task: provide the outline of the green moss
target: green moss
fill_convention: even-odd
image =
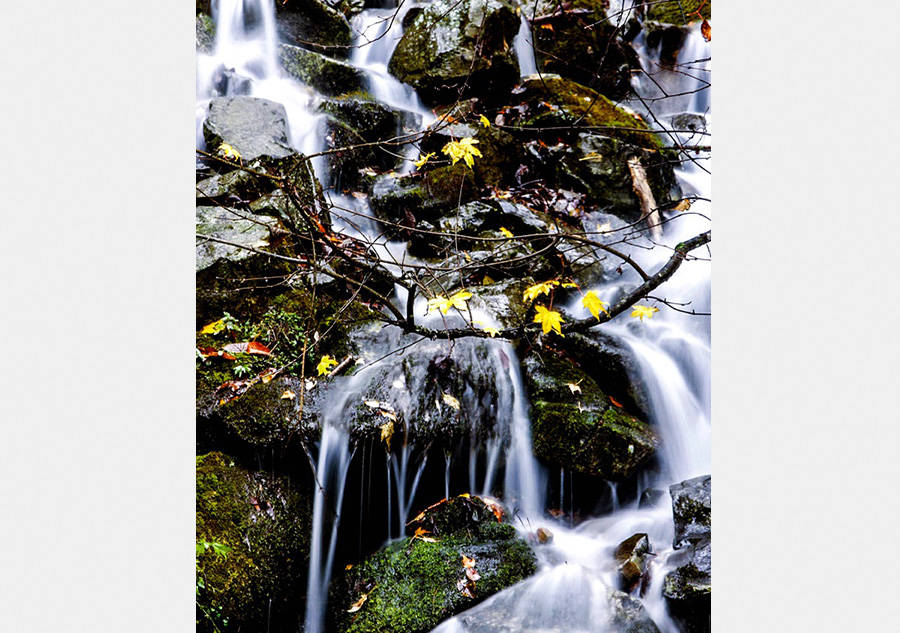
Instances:
[[[681,25],[688,24],[699,19],[697,15],[698,9],[702,18],[711,19],[711,0],[667,0],[646,4],[646,19],[671,24]]]
[[[527,577],[536,570],[536,558],[526,542],[514,537],[499,538],[492,542],[482,542],[460,536],[441,537],[435,542],[407,538],[391,545],[351,570],[341,586],[352,590],[341,594],[343,601],[333,606],[338,622],[337,630],[343,633],[415,633],[429,631],[443,620],[482,601],[487,597]],[[481,578],[474,583],[474,598],[464,595],[457,584],[466,578],[461,559],[464,555],[475,560],[475,568]],[[345,613],[364,593],[368,598],[357,613]],[[514,527],[506,526],[515,535]]]
[[[600,128],[599,133],[624,140],[635,146],[650,149],[661,149],[662,145],[656,134],[650,133],[647,125],[624,110],[616,106],[608,99],[594,90],[567,79],[555,76],[546,76],[527,80],[524,84],[525,89],[522,101],[526,114],[517,114],[518,110],[511,109],[511,124],[529,128],[551,127]],[[565,131],[554,129],[547,132],[554,140]]]
[[[317,53],[282,43],[279,48],[279,59],[283,69],[290,75],[300,81],[312,87],[320,93],[329,96],[334,96],[364,90],[366,85],[364,73],[347,63],[334,60]]]
[[[197,556],[199,630],[210,630],[214,626],[229,631],[266,626],[269,617],[276,621],[296,618],[308,554],[310,512],[308,500],[290,488],[284,481],[241,469],[227,456],[220,452],[197,456],[197,540],[219,543],[229,548],[225,557],[207,549]]]

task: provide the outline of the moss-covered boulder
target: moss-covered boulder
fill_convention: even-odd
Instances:
[[[246,96],[218,97],[211,101],[208,115],[203,127],[204,138],[209,147],[216,148],[223,142],[229,144],[240,153],[242,160],[246,162],[258,157],[284,158],[294,154],[295,150],[291,147],[287,135],[287,115],[283,105],[268,100]]]
[[[334,57],[346,58],[349,53],[349,47],[352,37],[352,30],[348,20],[343,12],[323,0],[287,0],[275,2],[276,22],[281,39],[285,42]]]
[[[607,98],[593,89],[557,75],[544,75],[527,77],[520,88],[513,96],[514,100],[502,110],[504,124],[513,128],[530,128],[556,143],[559,138],[572,137],[585,130],[578,128],[591,128],[598,133],[620,139],[636,147],[656,150],[662,147],[657,135],[651,132],[646,123],[635,115],[615,105]]]
[[[283,70],[292,77],[314,89],[321,94],[328,96],[336,96],[366,89],[366,82],[365,73],[346,62],[333,59],[319,53],[287,44],[279,44],[279,61]]]
[[[532,21],[532,29],[536,50],[535,54],[538,67],[542,73],[554,73],[590,87],[613,100],[623,99],[630,91],[633,72],[640,69],[639,59],[631,45],[620,38],[620,31],[614,24],[615,20],[609,21],[599,1],[583,0],[573,3],[573,11],[553,11]]]
[[[236,465],[230,457],[220,452],[197,456],[197,610],[198,631],[279,630],[290,630],[302,613],[302,598],[309,552],[310,504],[306,497],[292,488],[286,480],[266,474],[246,470]]]
[[[486,95],[504,93],[517,82],[519,74],[512,43],[521,23],[512,6],[503,0],[438,0],[418,12],[408,26],[389,63],[388,70],[400,80],[414,87],[422,100],[430,105],[450,103],[473,94]]]
[[[269,193],[273,188],[272,182],[268,179],[250,171],[238,169],[219,174],[215,174],[198,182],[196,188],[197,203],[203,205],[210,205],[213,200],[220,203],[243,206]]]
[[[684,25],[699,19],[711,19],[711,0],[671,0],[657,1],[646,1],[643,6],[645,19],[669,24]]]
[[[612,403],[596,382],[571,362],[548,353],[539,358],[534,354],[525,358],[523,365],[532,404],[532,429],[534,455],[546,463],[615,481],[629,479],[655,455],[659,440],[648,425]]]
[[[668,563],[676,568],[666,576],[663,591],[671,613],[676,618],[681,621],[688,633],[708,633],[710,629],[711,589],[711,476],[706,475],[681,482],[670,486],[675,527],[674,546],[676,550]]]
[[[496,516],[495,511],[505,518],[497,504],[467,494],[443,502],[425,511],[410,523],[411,536],[391,544],[347,571],[333,584],[330,607],[334,630],[343,633],[423,633],[432,629],[443,620],[528,577],[536,570],[536,558],[527,543],[518,536],[514,527]]]

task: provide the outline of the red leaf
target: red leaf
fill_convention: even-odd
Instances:
[[[612,404],[620,408],[622,408],[622,404],[615,400],[614,398],[610,397],[610,400]]]

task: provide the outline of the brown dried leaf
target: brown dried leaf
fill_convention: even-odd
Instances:
[[[711,27],[706,19],[704,19],[701,25],[701,34],[706,42],[711,42]]]

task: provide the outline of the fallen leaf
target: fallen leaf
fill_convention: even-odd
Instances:
[[[474,582],[481,578],[477,571],[473,568],[466,569],[466,574],[467,578]]]
[[[226,327],[224,320],[225,319],[221,319],[206,325],[200,332],[200,334],[215,334],[224,330]]]
[[[465,555],[462,555],[462,562],[463,568],[473,568],[476,562],[474,558],[470,558]]]
[[[617,407],[622,408],[622,404],[617,401],[614,398],[610,397],[609,398],[611,402],[611,403]]]
[[[582,302],[583,306],[587,308],[595,318],[600,319],[599,315],[601,311],[609,316],[609,314],[605,308],[609,304],[599,299],[599,298],[593,291],[589,291],[583,298]]]
[[[635,305],[633,310],[630,315],[632,317],[638,318],[642,321],[644,317],[651,318],[653,317],[654,313],[659,312],[658,308],[647,306],[639,305]]]
[[[482,126],[486,128],[491,126],[490,125],[490,121],[482,114],[483,115],[479,115],[479,121]]]
[[[235,353],[243,353],[265,355],[271,355],[272,353],[266,346],[254,341],[247,342],[233,343],[226,345],[222,348],[222,351],[234,354]]]
[[[513,238],[514,234],[510,231],[504,227],[500,227],[499,232],[505,237],[509,238]]]
[[[469,598],[475,598],[475,585],[472,581],[467,578],[463,578],[458,581],[457,585],[457,589],[465,596]]]
[[[460,403],[456,398],[451,395],[442,392],[442,399],[447,405],[456,410],[460,410]]]
[[[241,155],[238,150],[237,150],[229,144],[223,142],[218,146],[217,151],[218,155],[224,158],[237,160],[241,160]]]
[[[381,434],[380,439],[386,443],[387,449],[390,452],[390,443],[394,430],[394,425],[392,420],[390,420],[381,426]]]
[[[434,156],[434,152],[428,152],[413,163],[417,168],[421,168],[428,162],[430,158]]]
[[[332,358],[328,355],[324,355],[321,359],[317,366],[317,370],[319,377],[328,373],[330,367],[338,365],[337,361]]]
[[[681,200],[678,204],[673,207],[673,211],[685,211],[690,209],[692,204],[690,199],[685,198]]]
[[[562,315],[556,311],[549,310],[543,306],[539,305],[536,308],[536,313],[533,322],[541,324],[543,333],[546,334],[552,330],[561,336],[564,336],[561,331]]]
[[[353,604],[347,611],[349,613],[353,613],[360,610],[363,605],[367,600],[368,594],[363,594],[358,601]]]
[[[393,412],[395,411],[393,407],[390,403],[381,402],[376,400],[367,400],[363,402],[367,406],[371,408],[382,410],[382,411]]]
[[[581,389],[579,385],[577,384],[571,383],[567,383],[566,387],[567,386],[573,394],[577,393],[581,393]]]
[[[415,532],[412,538],[413,540],[417,538],[425,542],[433,543],[437,542],[437,539],[425,535],[430,534],[430,532],[423,527],[419,527]]]
[[[218,356],[218,352],[215,348],[209,347],[198,347],[197,350],[202,357],[205,358],[214,357]]]
[[[280,397],[280,399],[288,399],[292,400],[295,399],[296,395],[294,392],[289,389],[288,389],[284,391]]]
[[[279,370],[275,368],[270,367],[262,372],[258,376],[264,384],[268,384],[279,372]]]
[[[493,513],[499,522],[502,522],[503,512],[502,506],[497,502],[492,499],[485,497],[479,497],[482,501]]]
[[[706,19],[704,19],[701,25],[701,34],[706,42],[711,42],[711,27]]]

